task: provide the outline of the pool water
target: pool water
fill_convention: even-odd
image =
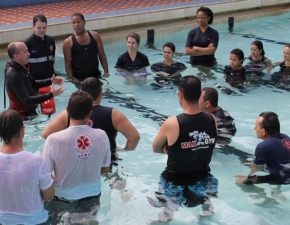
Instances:
[[[289,42],[290,33],[289,29],[290,13],[277,16],[268,17],[235,24],[233,33],[228,33],[227,24],[213,25],[220,35],[220,40],[216,55],[218,65],[209,76],[190,66],[189,57],[182,54],[178,55],[175,59],[186,64],[187,68],[182,74],[183,76],[192,74],[200,76],[203,87],[216,87],[219,93],[219,105],[230,113],[235,120],[237,131],[229,147],[222,149],[215,149],[210,166],[212,174],[219,180],[218,197],[211,199],[214,209],[214,216],[200,218],[201,206],[193,208],[180,207],[169,224],[183,225],[183,224],[289,224],[290,200],[290,186],[282,185],[280,191],[269,185],[265,184],[254,186],[239,187],[235,183],[235,175],[245,175],[249,174],[249,168],[242,163],[254,153],[255,146],[262,140],[257,139],[253,129],[257,116],[264,111],[275,111],[279,116],[282,133],[290,134],[290,123],[288,119],[290,94],[287,90],[278,88],[268,84],[259,84],[250,86],[247,92],[242,93],[225,83],[222,72],[225,65],[229,65],[229,52],[236,47],[243,50],[246,56],[250,54],[250,44],[256,39],[262,40],[267,57],[274,62],[282,60],[284,44]],[[119,55],[126,51],[126,45],[125,41],[104,45],[110,69],[111,76],[104,83],[103,89],[104,97],[101,104],[116,108],[125,114],[140,133],[141,139],[135,151],[119,152],[119,156],[123,159],[110,175],[102,178],[102,184],[101,207],[97,214],[97,221],[101,224],[165,224],[158,220],[158,215],[164,208],[154,208],[148,203],[147,196],[156,199],[154,192],[158,190],[159,176],[166,166],[167,156],[153,153],[151,145],[162,123],[167,116],[177,115],[183,111],[177,100],[177,86],[169,85],[164,88],[156,88],[150,84],[155,83],[153,73],[147,77],[147,83],[140,85],[126,83],[124,78],[116,75],[115,64]],[[44,141],[41,137],[41,130],[61,111],[66,107],[70,94],[77,89],[74,84],[66,81],[64,94],[56,98],[57,112],[49,118],[41,115],[32,121],[26,122],[26,131],[24,149],[41,155]],[[188,29],[169,35],[155,36],[155,48],[161,50],[164,43],[169,41],[175,43],[177,53],[183,53],[187,35]],[[138,50],[147,55],[151,64],[163,60],[162,52],[146,47],[143,39]],[[65,73],[62,51],[58,48],[55,70]],[[220,87],[228,87],[239,95],[230,95],[223,93]],[[123,147],[126,141],[122,135],[117,136],[117,145]],[[0,109],[3,110],[2,98],[3,85],[0,86],[1,99]],[[0,74],[0,82],[4,83],[3,73]],[[6,62],[0,61],[0,67],[4,68]],[[261,79],[268,81],[271,77],[267,75]],[[64,223],[64,216],[58,221]],[[272,72],[279,70],[277,66]],[[83,224],[96,224],[86,222]],[[150,73],[150,67],[146,70]]]

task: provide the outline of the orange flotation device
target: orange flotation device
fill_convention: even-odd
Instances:
[[[40,102],[41,112],[43,115],[50,115],[55,113],[56,112],[55,107],[55,103],[54,98],[52,98],[48,100],[41,103]],[[40,95],[45,94],[49,92],[50,92],[51,88],[49,87],[43,87],[39,89],[39,93]]]

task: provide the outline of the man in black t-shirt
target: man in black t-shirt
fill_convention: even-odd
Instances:
[[[168,154],[167,167],[161,175],[159,190],[156,194],[156,196],[160,202],[156,203],[153,199],[148,197],[149,203],[154,206],[158,206],[161,202],[165,207],[164,215],[167,214],[172,218],[173,212],[178,210],[178,206],[183,204],[188,207],[194,207],[203,203],[203,215],[210,215],[213,213],[209,197],[217,195],[218,180],[210,174],[210,169],[209,165],[217,138],[216,123],[214,117],[210,114],[205,113],[200,110],[198,104],[201,92],[201,82],[196,76],[186,76],[180,79],[178,90],[178,99],[183,109],[183,113],[179,115],[168,118],[163,124],[153,143],[153,151],[157,153],[163,153]]]

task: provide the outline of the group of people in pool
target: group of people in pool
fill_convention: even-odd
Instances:
[[[82,218],[87,216],[91,218],[98,211],[101,191],[101,174],[109,173],[113,162],[118,159],[116,150],[134,150],[140,138],[138,131],[121,112],[113,108],[101,106],[102,90],[101,74],[98,64],[98,57],[104,70],[103,78],[109,76],[108,64],[100,36],[97,32],[85,30],[85,20],[83,14],[75,13],[72,17],[72,24],[75,32],[64,41],[63,48],[66,72],[71,81],[80,84],[80,90],[72,93],[67,108],[56,117],[43,131],[42,136],[46,139],[42,156],[31,154],[23,150],[23,140],[25,132],[22,116],[35,111],[39,104],[63,93],[64,78],[55,75],[53,67],[55,55],[55,44],[53,39],[46,34],[47,21],[43,15],[36,15],[33,20],[33,34],[23,42],[11,42],[8,47],[8,54],[11,60],[5,68],[5,82],[10,103],[10,109],[0,113],[0,136],[4,144],[0,149],[0,171],[1,175],[0,194],[0,223],[22,223],[37,215],[40,223],[48,218],[43,206],[43,200],[55,200],[46,204],[45,208],[51,210],[57,207],[67,210],[68,204],[72,204],[70,209],[78,210],[81,204]],[[178,85],[178,99],[184,113],[165,120],[153,143],[153,152],[168,154],[167,168],[161,173],[159,191],[155,193],[158,201],[148,197],[149,204],[156,207],[164,207],[164,215],[160,220],[171,219],[174,211],[178,210],[179,205],[193,207],[203,203],[203,216],[212,215],[213,210],[210,198],[216,196],[218,189],[218,181],[210,172],[209,164],[216,144],[225,145],[229,144],[236,130],[232,117],[218,105],[218,92],[213,88],[201,88],[200,78],[192,75],[182,77],[180,73],[186,69],[185,65],[174,60],[175,47],[173,43],[166,43],[163,47],[164,61],[152,65],[152,70],[157,74],[156,81],[160,83],[172,82]],[[252,166],[250,175],[259,170],[268,170],[270,175],[242,177],[245,184],[265,183],[282,184],[290,183],[289,165],[290,161],[290,137],[280,133],[280,126],[277,114],[269,111],[259,114],[255,128],[257,136],[263,140],[256,148],[256,158]],[[213,20],[213,13],[208,7],[202,7],[197,10],[197,19],[199,26],[189,32],[185,50],[190,57],[191,64],[201,70],[212,67],[216,62],[214,54],[218,46],[218,32],[208,26]],[[251,71],[261,76],[262,64],[266,67],[280,65],[282,71],[289,71],[289,45],[284,48],[284,61],[272,65],[265,56],[261,42],[254,42],[251,47],[251,55],[249,59],[254,66],[242,68],[244,56],[240,49],[234,49],[230,55],[230,66],[225,67],[225,78],[232,86],[242,86],[246,79],[244,71]],[[128,51],[119,57],[116,66],[127,79],[143,80],[147,77],[142,71],[149,63],[148,57],[138,51],[140,40],[138,33],[131,33],[126,37]],[[116,135],[119,130],[127,139],[126,145],[123,149],[116,145]],[[39,88],[52,84],[51,91],[42,95],[38,95]],[[68,219],[72,224],[80,221],[71,213]],[[135,74],[129,72],[138,70]]]

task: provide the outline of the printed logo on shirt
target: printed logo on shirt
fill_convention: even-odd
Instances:
[[[184,149],[192,148],[193,151],[196,150],[203,148],[208,148],[210,144],[215,144],[215,138],[211,138],[209,135],[204,132],[192,131],[194,132],[189,132],[189,137],[190,137],[194,139],[193,141],[183,142],[181,144],[181,148]]]
[[[284,138],[283,140],[282,138],[282,143],[285,148],[290,152],[290,140],[286,138]]]
[[[6,163],[9,164],[11,163],[11,156],[7,156],[6,159]]]
[[[89,127],[93,127],[93,122],[90,118],[90,120],[88,120],[87,124]]]
[[[90,152],[92,148],[92,141],[91,137],[85,134],[80,134],[76,136],[75,137],[73,140],[73,145],[76,151],[77,151],[78,157],[83,159],[84,158],[88,158],[90,156]]]
[[[53,51],[53,45],[50,45],[50,49],[52,53]]]

